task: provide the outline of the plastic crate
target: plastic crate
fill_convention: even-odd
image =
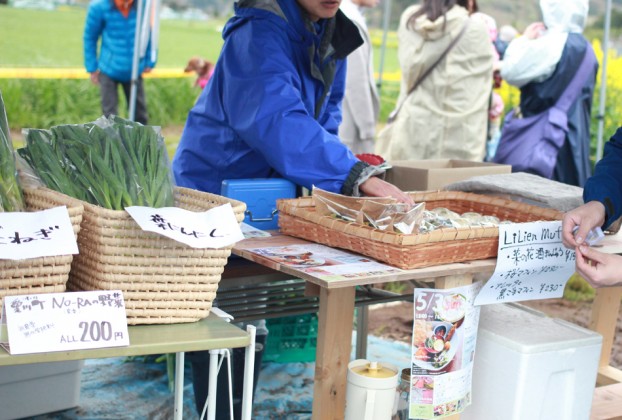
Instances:
[[[279,318],[267,319],[266,324],[269,331],[266,344],[266,348],[263,357],[263,361],[268,362],[290,363],[293,362],[314,362],[316,354],[318,322],[317,314],[305,314],[303,315],[291,316]]]

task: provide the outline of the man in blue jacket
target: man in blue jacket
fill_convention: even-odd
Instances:
[[[584,200],[585,204],[567,213],[563,220],[563,238],[565,246],[576,249],[576,262],[577,272],[594,287],[615,286],[622,285],[622,256],[611,254],[606,254],[589,247],[584,243],[589,231],[596,227],[606,228],[622,216],[622,126],[605,146],[603,159],[597,163],[594,175],[588,179],[584,188]],[[578,226],[577,232],[573,235],[573,230]]]
[[[333,192],[349,195],[392,196],[403,202],[412,203],[411,198],[394,186],[375,176],[383,171],[359,160],[338,138],[337,133],[341,118],[341,103],[344,93],[347,55],[363,43],[358,28],[339,10],[340,0],[240,0],[235,5],[235,14],[223,29],[224,44],[212,77],[189,114],[173,163],[173,172],[178,185],[208,192],[219,194],[223,180],[236,179],[281,177],[310,189],[314,186]],[[193,378],[197,408],[200,412],[204,406],[207,390],[207,353],[188,355],[193,364]],[[217,402],[218,418],[229,419],[229,404]],[[234,408],[234,418],[240,418],[240,405]]]
[[[122,86],[127,101],[129,105],[131,84],[137,12],[134,0],[95,0],[89,5],[83,36],[84,59],[85,67],[93,84],[100,86],[101,102],[103,115],[118,115],[118,85]],[[148,54],[139,61],[135,114],[135,121],[147,124],[148,116],[143,84],[142,73],[151,71],[156,63]],[[101,43],[99,57],[97,53],[97,44],[101,37]],[[150,51],[149,44],[146,51]]]
[[[282,177],[310,189],[313,185],[329,191],[351,195],[394,196],[402,201],[410,202],[408,197],[395,187],[376,177],[381,171],[357,159],[349,149],[340,142],[337,133],[341,118],[340,108],[345,86],[345,57],[363,43],[358,30],[338,9],[341,0],[328,1],[312,0],[274,0],[270,1],[242,0],[235,4],[235,15],[223,29],[224,44],[212,78],[189,114],[173,163],[173,171],[178,185],[218,194],[223,180],[232,179]]]

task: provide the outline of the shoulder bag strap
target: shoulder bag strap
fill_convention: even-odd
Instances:
[[[472,19],[468,18],[462,28],[459,34],[454,38],[443,52],[437,59],[415,82],[408,91],[405,97],[391,113],[388,118],[388,122],[394,121],[407,97],[419,86],[432,71],[446,56],[450,50],[454,47],[465,32],[471,20]]]
[[[557,101],[555,107],[561,109],[564,113],[568,113],[573,103],[575,102],[581,91],[595,64],[594,56],[592,53],[592,47],[588,44],[584,56],[580,65],[572,79],[563,93]]]

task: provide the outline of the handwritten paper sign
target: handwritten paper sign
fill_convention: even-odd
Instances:
[[[78,249],[69,215],[66,207],[62,206],[36,212],[12,212],[0,213],[0,259],[19,260],[38,257],[64,255],[78,254]]]
[[[158,233],[169,238],[185,244],[194,248],[219,248],[231,245],[244,239],[231,205],[227,204],[213,208],[205,212],[194,212],[175,207],[160,208],[156,209],[148,207],[135,206],[124,208],[143,230]]]
[[[8,296],[4,298],[0,344],[11,354],[23,354],[125,346],[129,345],[126,313],[122,291],[98,291]]]
[[[511,224],[503,224],[499,226],[499,243],[497,265],[493,274],[475,300],[475,305],[506,302],[553,298],[562,296],[565,284],[575,271],[575,251],[563,247],[561,235],[561,221]]]

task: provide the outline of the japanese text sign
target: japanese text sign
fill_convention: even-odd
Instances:
[[[194,212],[175,207],[160,208],[156,209],[147,207],[135,206],[124,208],[144,231],[149,231],[158,233],[169,238],[185,244],[194,248],[220,248],[234,244],[244,238],[231,206],[227,203],[204,212]]]
[[[2,328],[0,334],[0,344],[12,354],[23,354],[125,346],[129,345],[129,339],[125,306],[122,291],[98,291],[5,296],[2,314]]]
[[[0,259],[19,260],[38,257],[64,255],[78,254],[78,248],[69,215],[66,207],[62,206],[36,212],[10,212],[0,213]]]
[[[561,221],[508,224],[500,224],[499,229],[499,243],[497,265],[493,274],[475,300],[476,305],[495,303],[510,302],[561,297],[566,283],[575,270],[575,251],[564,247],[562,243],[561,231]]]

